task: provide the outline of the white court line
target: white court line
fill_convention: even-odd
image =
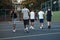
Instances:
[[[10,21],[6,22],[6,24],[2,23],[0,25],[2,25],[13,24],[12,20],[11,22],[8,22]],[[23,24],[22,20],[21,22],[19,22],[21,21],[16,21],[16,24]]]
[[[12,31],[12,29],[7,29],[3,30],[5,29],[0,29],[0,31]],[[20,30],[25,30],[23,29],[16,29],[17,31]],[[52,30],[60,30],[60,29],[49,29]],[[44,30],[50,30],[48,29],[41,29]],[[36,30],[41,30],[39,29],[33,29]]]
[[[21,38],[32,37],[40,36],[44,36],[51,35],[60,34],[60,32],[54,32],[56,33],[51,33],[39,34],[30,35],[22,36],[10,37],[4,38],[0,38],[0,40],[5,40],[10,39]]]
[[[6,24],[11,25],[14,24],[12,22],[10,23],[4,24],[0,24],[1,25],[8,25]],[[20,23],[17,22],[16,24],[24,24],[22,22]]]

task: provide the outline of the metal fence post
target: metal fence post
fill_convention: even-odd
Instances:
[[[60,12],[60,0],[58,0],[59,10]]]
[[[6,20],[6,8],[5,10],[5,22]]]

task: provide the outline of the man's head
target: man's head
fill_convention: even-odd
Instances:
[[[33,7],[32,9],[31,7],[31,11],[34,11]]]
[[[26,8],[25,4],[23,7],[24,8]]]
[[[50,9],[52,8],[48,7],[48,11],[52,10]]]
[[[41,7],[39,10],[42,11]]]
[[[12,11],[15,11],[15,8],[12,8]]]

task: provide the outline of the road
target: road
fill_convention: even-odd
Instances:
[[[34,30],[30,30],[29,28],[29,33],[24,32],[24,28],[23,23],[22,21],[17,21],[16,24],[16,30],[15,34],[12,30],[12,22],[0,22],[0,40],[60,40],[60,23],[58,22],[52,22],[51,29],[48,29],[47,24],[48,23],[44,22],[44,26],[43,29],[40,29],[39,26],[39,21],[35,21],[35,26],[34,24],[35,29]],[[29,26],[30,26],[30,25],[29,24]]]

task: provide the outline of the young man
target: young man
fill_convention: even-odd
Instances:
[[[51,27],[51,18],[53,14],[50,8],[48,8],[48,10],[46,12],[46,16],[48,25],[48,29],[52,28]]]
[[[17,31],[16,30],[16,23],[17,17],[17,13],[14,8],[13,10],[12,8],[11,14],[10,14],[12,19],[13,25],[13,32]]]
[[[31,24],[30,29],[34,29],[34,26],[35,14],[34,10],[32,9],[30,13],[30,18]]]
[[[40,24],[40,29],[44,28],[43,27],[44,19],[44,13],[40,8],[40,11],[38,13]]]
[[[24,7],[22,10],[22,12],[23,16],[22,16],[24,23],[24,31],[27,32],[28,32],[28,28],[29,22],[29,12],[30,12],[28,8]]]

